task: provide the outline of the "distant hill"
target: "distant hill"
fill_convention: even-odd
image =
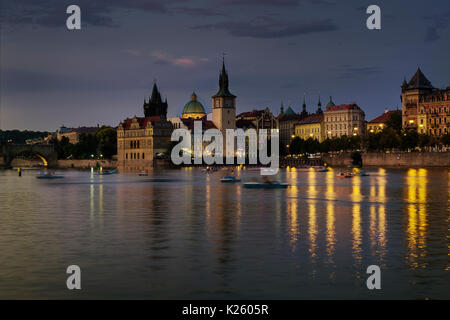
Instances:
[[[26,131],[14,130],[5,130],[7,131],[0,130],[0,142],[3,143],[7,143],[7,142],[15,144],[25,144],[27,139],[37,139],[44,138],[50,134],[50,132],[35,131],[31,131],[25,130]]]

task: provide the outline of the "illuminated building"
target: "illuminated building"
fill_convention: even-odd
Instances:
[[[409,82],[404,81],[401,87],[402,91],[401,97],[402,105],[402,125],[404,129],[414,129],[423,134],[427,134],[436,136],[440,136],[449,133],[450,127],[450,87],[443,89],[434,88],[429,80],[425,76],[419,68]]]
[[[144,104],[144,111],[145,117],[138,117],[128,118],[121,122],[117,129],[117,146],[118,164],[119,170],[129,171],[138,170],[145,170],[146,168],[153,167],[155,159],[168,151],[173,127],[172,123],[166,119],[167,107],[167,102],[165,105],[160,103],[161,97],[155,84],[153,88],[152,96],[150,100],[151,103]]]
[[[366,132],[369,133],[375,133],[380,132],[385,128],[387,120],[389,119],[391,115],[397,113],[402,112],[399,110],[390,110],[386,109],[384,113],[376,118],[368,122],[366,128],[367,126]]]
[[[342,104],[337,106],[333,104],[328,104],[324,116],[325,137],[329,138],[345,136],[349,136],[364,135],[365,131],[365,112],[356,104]]]
[[[299,137],[304,140],[311,138],[317,140],[321,143],[324,139],[324,114],[315,114],[309,116],[305,118],[295,125],[295,136]]]

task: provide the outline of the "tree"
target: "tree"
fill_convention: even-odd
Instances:
[[[96,132],[95,136],[98,142],[98,151],[102,154],[104,158],[112,158],[113,155],[117,154],[117,134],[116,130],[111,127],[107,126],[103,126]]]
[[[383,131],[380,137],[379,144],[379,148],[383,150],[388,149],[398,148],[400,145],[401,141],[400,137],[395,130],[389,127],[388,127],[383,130]]]
[[[351,153],[352,165],[357,166],[362,166],[362,157],[361,152],[356,151]]]
[[[448,146],[450,145],[450,134],[449,133],[445,134],[444,136],[442,136],[440,140],[443,145]]]
[[[401,112],[400,110],[396,110],[392,112],[391,112],[385,124],[387,128],[391,128],[392,129],[399,135],[402,129],[402,117]]]
[[[404,131],[402,136],[401,137],[401,146],[402,150],[413,149],[418,146],[419,139],[419,135],[417,131],[413,129],[411,130]]]
[[[94,135],[83,133],[79,135],[79,142],[75,145],[74,152],[74,156],[79,159],[87,159],[97,155],[98,153],[97,146],[98,148],[98,143],[97,139]]]
[[[422,148],[429,146],[429,145],[431,141],[430,136],[429,136],[425,134],[420,134],[418,138],[418,146]]]

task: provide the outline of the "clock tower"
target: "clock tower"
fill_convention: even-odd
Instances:
[[[219,78],[219,89],[217,93],[212,97],[212,120],[217,129],[221,131],[225,135],[227,129],[236,129],[236,96],[229,92],[229,81],[227,73],[225,67],[224,60]]]

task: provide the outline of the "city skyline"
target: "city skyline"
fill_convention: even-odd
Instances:
[[[403,78],[410,79],[419,66],[435,87],[444,87],[450,83],[449,43],[444,40],[449,38],[450,9],[438,10],[418,1],[410,1],[406,9],[400,3],[379,2],[382,12],[382,30],[372,31],[365,29],[367,1],[349,1],[343,4],[332,1],[224,1],[159,2],[143,1],[126,7],[101,1],[78,1],[82,14],[82,30],[69,32],[65,27],[65,9],[69,3],[45,0],[38,4],[24,0],[2,5],[1,52],[1,96],[0,129],[54,130],[61,125],[72,127],[106,124],[117,126],[121,119],[134,115],[141,116],[144,97],[149,97],[155,78],[162,93],[168,100],[168,116],[179,116],[192,91],[196,92],[207,113],[211,113],[211,97],[216,91],[223,51],[230,79],[230,90],[237,95],[237,113],[268,107],[278,116],[282,99],[286,109],[289,104],[299,113],[305,91],[308,112],[316,110],[319,91],[322,104],[326,105],[331,95],[336,104],[357,103],[364,111],[368,121],[380,115],[386,109],[401,108],[400,96]]]

